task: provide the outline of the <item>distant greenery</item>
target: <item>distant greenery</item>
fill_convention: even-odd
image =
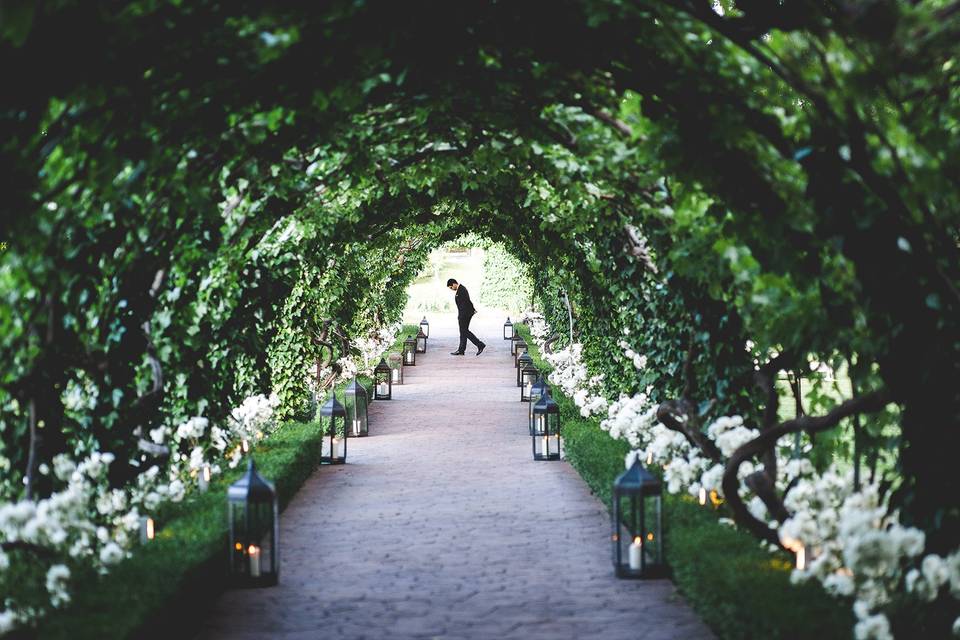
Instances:
[[[521,263],[499,243],[488,243],[485,249],[483,269],[484,273],[481,301],[484,305],[505,310],[516,315],[530,308],[533,302],[533,285],[528,266]]]

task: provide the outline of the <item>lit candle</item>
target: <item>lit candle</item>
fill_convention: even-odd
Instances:
[[[640,570],[641,568],[642,540],[640,536],[636,536],[629,548],[629,566],[631,570]]]
[[[149,516],[141,517],[141,543],[145,544],[149,541],[154,539],[155,535],[155,524],[153,519]]]
[[[248,549],[249,561],[250,576],[255,578],[261,576],[261,551],[259,547],[255,545],[250,545]]]
[[[652,456],[652,452],[648,452],[646,463],[648,465],[652,464],[653,459]]]
[[[707,496],[705,488],[701,487],[699,491],[699,503],[702,507],[706,504],[706,500]]]
[[[805,558],[805,546],[801,543],[800,543],[796,552],[796,569],[801,570],[805,570],[806,559]]]
[[[200,492],[203,493],[207,492],[209,486],[209,482],[211,478],[211,470],[209,465],[203,465],[198,475],[198,487]]]

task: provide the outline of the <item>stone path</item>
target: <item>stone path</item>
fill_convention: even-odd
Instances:
[[[502,339],[502,319],[480,312],[471,328],[490,346],[478,359],[471,344],[465,357],[448,356],[457,344],[455,318],[432,318],[428,353],[418,355],[416,366],[405,369],[405,386],[395,387],[393,401],[373,403],[369,438],[350,440],[347,466],[321,468],[308,480],[281,517],[281,584],[269,589],[228,591],[217,601],[198,637],[206,639],[476,639],[480,640],[596,638],[606,640],[713,638],[668,582],[616,580],[609,559],[607,511],[567,462],[533,462],[524,406],[519,400],[509,348]]]

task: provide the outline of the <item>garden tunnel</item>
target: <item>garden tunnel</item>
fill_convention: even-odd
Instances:
[[[344,346],[398,320],[406,287],[432,248],[470,232],[504,244],[534,274],[538,308],[554,331],[567,326],[563,291],[572,299],[584,360],[616,397],[647,392],[661,419],[727,470],[724,481],[736,521],[762,540],[779,545],[778,533],[737,497],[739,463],[757,464],[751,487],[777,521],[787,517],[773,451],[800,432],[815,468],[839,460],[888,487],[903,523],[924,530],[928,552],[947,555],[960,539],[960,512],[953,459],[960,446],[960,329],[958,54],[960,15],[954,3],[879,1],[857,5],[650,0],[637,2],[286,3],[245,2],[5,3],[0,28],[5,92],[0,113],[2,209],[0,431],[4,500],[38,499],[57,488],[47,469],[57,455],[105,451],[127,460],[152,428],[200,415],[222,421],[245,396],[274,389],[282,418],[302,418],[308,395],[304,372],[341,357]],[[809,417],[792,421],[779,417],[777,375],[801,378],[819,365],[846,374],[853,386],[838,397],[823,383],[806,400]],[[760,431],[730,456],[702,436],[709,416],[741,415]],[[111,465],[113,487],[136,482],[137,468]],[[931,625],[956,615],[956,602],[943,595]],[[633,368],[620,345],[625,335],[646,366]]]

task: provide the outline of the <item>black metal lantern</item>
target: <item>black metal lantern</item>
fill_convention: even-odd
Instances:
[[[322,407],[320,412],[323,431],[320,460],[320,464],[344,464],[346,460],[347,449],[346,426],[346,412],[344,406],[336,399],[335,395],[331,395],[330,400]]]
[[[611,513],[613,562],[618,578],[651,578],[664,577],[666,573],[663,551],[662,518],[662,486],[660,480],[642,466],[639,459],[635,459],[631,467],[617,477],[613,484],[613,503]]]
[[[426,338],[429,338],[429,324],[425,316],[420,323],[420,330]]]
[[[536,381],[539,377],[539,371],[532,362],[530,364],[524,365],[520,372],[521,385],[520,383],[521,395],[520,399],[522,403],[531,401],[531,394]]]
[[[382,357],[380,363],[374,368],[374,399],[379,400],[390,400],[392,397],[393,371]]]
[[[422,326],[421,328],[416,336],[416,353],[425,353],[427,344],[427,335],[423,331]]]
[[[416,354],[416,346],[417,342],[416,338],[412,336],[408,336],[404,341],[403,354],[403,366],[415,366]]]
[[[532,435],[534,460],[561,460],[560,441],[560,417],[559,408],[547,389],[540,399],[533,407],[534,431]]]
[[[368,435],[368,400],[367,389],[355,378],[344,390],[344,406],[346,414],[348,428],[346,432],[348,436],[362,437]]]
[[[520,368],[520,364],[519,360],[522,354],[528,354],[528,346],[526,341],[521,337],[516,343],[514,358],[516,359],[514,363],[516,368]]]
[[[517,358],[516,369],[516,383],[519,388],[522,383],[521,379],[522,375],[522,370],[524,366],[533,366],[532,357],[528,353],[524,352],[521,356]]]
[[[514,330],[513,325],[509,316],[503,326],[503,340],[511,340],[514,335]]]
[[[230,555],[229,571],[232,582],[239,586],[269,586],[277,584],[279,572],[278,537],[278,506],[276,492],[273,485],[258,473],[252,457],[245,475],[230,486],[227,493],[228,506]]]
[[[515,333],[514,334],[511,339],[510,344],[511,348],[510,352],[515,358],[517,353],[516,349],[519,342],[523,340],[523,339],[519,334]]]
[[[528,415],[529,435],[534,435],[534,415],[533,410],[536,404],[543,396],[548,388],[546,382],[542,376],[538,376],[530,391],[530,398],[528,401]]]
[[[403,385],[403,357],[401,353],[392,352],[386,357],[391,371],[391,385]]]

